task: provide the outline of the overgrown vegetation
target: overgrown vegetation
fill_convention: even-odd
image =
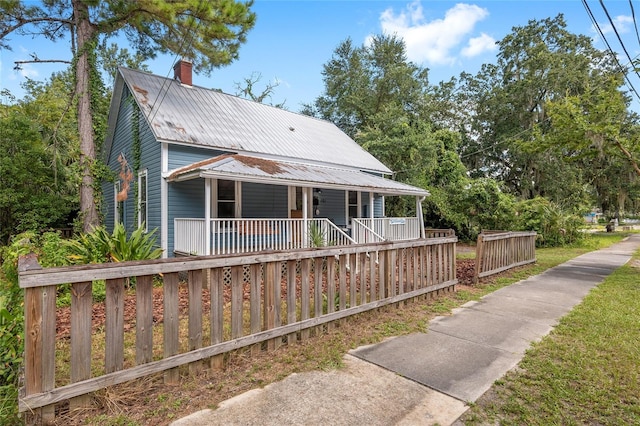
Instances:
[[[47,232],[40,234],[33,232],[25,232],[14,237],[9,245],[0,248],[0,259],[2,266],[0,277],[0,346],[2,350],[0,354],[0,424],[20,424],[17,414],[17,394],[18,382],[24,348],[24,309],[23,292],[18,285],[18,259],[22,256],[32,253],[37,255],[38,263],[44,268],[74,264],[116,262],[128,260],[154,259],[160,257],[162,251],[155,246],[154,232],[144,233],[144,224],[128,236],[123,226],[116,226],[110,235],[103,227],[95,228],[93,233],[80,235],[78,239],[64,240],[58,232]],[[57,305],[64,306],[70,303],[70,287],[66,285],[58,286]],[[96,301],[105,300],[104,283],[93,287],[93,296]]]

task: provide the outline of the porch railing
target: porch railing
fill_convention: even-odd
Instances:
[[[356,243],[356,241],[329,220],[324,218],[319,219],[254,219],[211,219],[211,233],[209,254],[215,255],[222,254],[237,254],[273,250],[282,251],[313,247],[336,246],[342,246]],[[206,226],[206,220],[195,218],[179,218],[174,220],[174,250],[179,253],[191,255],[207,255]]]
[[[382,241],[386,240],[393,241],[416,239],[421,237],[420,220],[416,217],[396,217],[392,218],[364,218],[352,219],[355,239],[360,243]],[[362,241],[357,238],[366,238]],[[379,241],[374,238],[381,238]]]

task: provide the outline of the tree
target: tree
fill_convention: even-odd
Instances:
[[[457,153],[457,148],[460,142],[459,134],[448,129],[433,128],[431,117],[435,109],[430,103],[432,90],[428,83],[427,70],[414,64],[407,59],[404,41],[394,36],[373,36],[369,44],[356,48],[349,38],[337,47],[332,58],[323,68],[325,93],[316,99],[315,104],[306,106],[304,112],[332,121],[366,149],[395,172],[393,179],[427,189],[432,193],[425,203],[427,213],[425,217],[428,223],[442,225],[462,223],[456,212],[452,211],[446,194],[465,182],[466,170]],[[386,212],[390,215],[402,215],[415,213],[415,200],[404,197],[387,197]]]
[[[550,120],[554,123],[553,130],[546,139],[546,144],[558,144],[564,148],[565,158],[578,158],[585,166],[585,171],[595,187],[598,200],[604,212],[615,210],[615,215],[624,208],[625,200],[630,193],[635,191],[640,175],[639,159],[640,147],[640,131],[635,114],[628,111],[629,99],[621,90],[622,77],[619,73],[596,85],[589,85],[587,90],[583,93],[570,96],[549,103],[548,107]]]
[[[323,118],[333,122],[349,135],[357,140],[357,132],[363,129],[376,127],[383,131],[385,121],[392,128],[401,120],[412,121],[420,114],[428,85],[427,70],[414,64],[407,59],[405,46],[402,39],[392,36],[377,35],[373,37],[367,46],[355,47],[350,39],[345,40],[335,50],[332,58],[323,68],[323,78],[325,86],[325,93],[316,99],[313,105],[305,105],[303,113]]]
[[[55,181],[51,164],[52,158],[47,152],[43,142],[39,123],[31,119],[17,106],[0,106],[0,150],[3,154],[0,158],[0,244],[7,244],[14,231],[39,230],[47,227],[60,225],[70,212],[74,205],[72,198]]]
[[[266,103],[266,101],[271,99],[276,88],[280,85],[280,81],[276,79],[274,82],[268,82],[262,92],[258,93],[255,92],[255,86],[259,83],[262,78],[262,74],[258,72],[253,72],[249,77],[245,77],[242,83],[236,82],[234,84],[236,91],[235,95],[247,99],[260,103]],[[286,100],[277,104],[269,104],[277,108],[286,109],[285,104]]]
[[[540,195],[557,199],[566,199],[566,186],[557,184],[577,180],[582,176],[576,162],[572,165],[561,160],[566,154],[555,144],[545,143],[545,138],[555,124],[549,117],[548,104],[570,96],[575,96],[599,86],[618,70],[611,56],[594,48],[589,37],[569,33],[562,14],[552,18],[529,21],[527,25],[513,28],[512,32],[499,42],[499,52],[496,64],[486,64],[476,76],[464,75],[459,79],[460,89],[467,97],[466,105],[474,107],[469,121],[457,127],[467,132],[462,149],[462,157],[473,175],[492,177],[505,183],[509,191],[523,198],[532,198]]]
[[[80,187],[80,205],[84,231],[89,232],[99,221],[94,195],[94,181],[93,170],[95,166],[96,152],[92,91],[96,80],[101,80],[96,65],[95,48],[106,39],[123,34],[142,57],[151,58],[160,53],[174,53],[190,59],[198,70],[208,73],[214,68],[229,63],[237,58],[240,45],[245,42],[247,33],[254,25],[256,15],[249,10],[253,1],[218,0],[214,2],[191,0],[177,2],[156,0],[123,1],[63,0],[49,0],[40,5],[34,6],[25,1],[6,1],[0,3],[0,48],[10,49],[9,37],[12,33],[31,34],[55,41],[69,38],[75,79],[74,94],[76,99],[80,150],[79,166],[82,171],[82,181]],[[34,56],[33,62],[47,61]]]

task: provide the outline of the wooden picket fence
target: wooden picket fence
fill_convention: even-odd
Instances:
[[[476,282],[481,278],[536,261],[535,252],[535,244],[537,233],[534,231],[518,232],[500,231],[482,231],[478,236],[476,248],[476,261],[474,281]]]
[[[205,367],[221,368],[224,353],[247,347],[256,350],[266,350],[304,339],[350,316],[391,304],[436,292],[452,290],[457,282],[455,254],[456,236],[349,246],[238,255],[181,258],[42,269],[32,256],[20,260],[19,284],[25,291],[25,348],[24,383],[19,400],[19,409],[28,424],[46,423],[55,420],[55,405],[68,400],[71,409],[86,407],[91,401],[90,393],[103,388],[157,373],[163,373],[166,383],[178,381],[178,367],[188,364],[190,372],[196,373]],[[56,295],[61,285],[71,285],[71,317],[69,351],[65,350],[63,362],[71,369],[65,375],[56,369],[56,322]],[[94,286],[100,281],[106,285],[106,318],[99,334],[92,326]],[[124,301],[127,293],[135,291],[136,320],[125,334]],[[163,297],[163,324],[153,322],[153,286],[161,286]],[[188,291],[188,312],[180,315],[179,292],[185,286]],[[98,345],[104,348],[104,360],[92,359],[92,349]],[[210,310],[203,311],[203,289],[209,291]],[[127,290],[126,280],[135,280],[135,289]]]

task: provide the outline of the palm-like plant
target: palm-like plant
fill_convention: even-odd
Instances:
[[[73,263],[81,264],[94,263],[118,262],[134,260],[157,259],[162,255],[162,249],[156,247],[154,235],[157,229],[148,233],[144,233],[145,225],[143,224],[131,233],[129,238],[124,225],[118,223],[110,235],[103,226],[93,228],[91,233],[83,234],[76,240],[67,241],[71,252],[70,258]]]

